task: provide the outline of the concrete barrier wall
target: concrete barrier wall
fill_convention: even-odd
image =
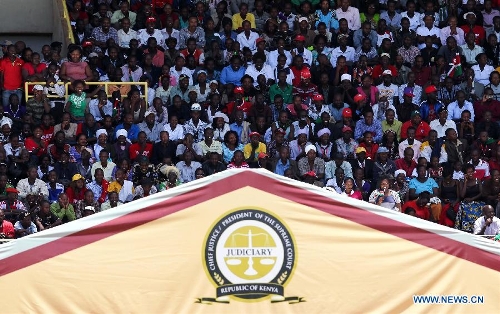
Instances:
[[[50,43],[52,41],[58,41],[63,42],[63,48],[62,56],[66,54],[65,47],[72,41],[72,34],[67,21],[68,15],[66,11],[64,0],[0,0],[0,40],[22,40],[26,42],[29,47],[36,51],[40,51],[41,47],[41,43]]]

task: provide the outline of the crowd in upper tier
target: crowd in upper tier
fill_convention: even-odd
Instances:
[[[66,47],[67,55],[61,55],[62,45],[59,41],[43,46],[39,54],[21,42],[3,41],[0,75],[4,112],[0,117],[0,221],[0,237],[19,237],[120,205],[229,168],[263,168],[325,189],[471,233],[492,235],[499,234],[500,218],[500,127],[500,16],[498,0],[379,1],[270,1],[254,0],[166,1],[66,0],[75,42]]]

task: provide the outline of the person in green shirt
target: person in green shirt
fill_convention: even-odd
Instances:
[[[286,104],[290,104],[292,101],[292,93],[293,89],[292,85],[291,85],[286,82],[287,78],[287,74],[286,71],[280,71],[278,74],[278,82],[270,87],[269,92],[270,99],[273,100],[276,95],[279,94],[283,96],[283,102]]]
[[[66,193],[61,193],[58,198],[58,201],[52,204],[50,207],[51,212],[65,223],[69,221],[72,221],[76,219],[76,214],[73,205],[69,204],[69,199]]]
[[[87,94],[83,91],[85,87],[85,82],[81,80],[74,80],[72,85],[74,92],[69,96],[68,101],[65,106],[64,111],[69,113],[73,122],[79,123],[84,122],[85,114],[87,110],[87,102],[86,98],[91,98],[95,96],[100,90],[100,86],[94,89],[91,93]]]
[[[395,132],[397,137],[397,140],[400,141],[401,139],[401,132],[402,122],[399,122],[401,121],[395,119],[395,111],[392,109],[387,109],[385,113],[385,115],[386,119],[381,122],[382,127],[382,131],[385,133],[387,130],[391,130]]]

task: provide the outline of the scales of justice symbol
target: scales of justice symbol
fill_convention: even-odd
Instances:
[[[246,249],[244,250],[253,249],[276,249],[276,246],[270,246],[269,235],[265,233],[255,233],[254,235],[250,229],[247,233],[235,233],[231,235],[231,241],[232,249]],[[233,266],[240,265],[242,262],[241,258],[248,258],[248,267],[245,271],[244,274],[248,276],[253,276],[259,273],[253,268],[254,262],[254,254],[244,254],[237,257],[230,258],[226,260],[226,264]],[[265,236],[264,248],[258,247],[253,246],[253,237]],[[248,246],[239,247],[235,246],[236,244],[235,237],[248,237]],[[275,264],[275,260],[272,258],[261,258],[259,262],[262,265],[271,265]],[[276,257],[274,256],[268,256],[271,257]]]

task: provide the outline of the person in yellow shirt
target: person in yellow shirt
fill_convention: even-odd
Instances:
[[[117,169],[115,174],[116,180],[110,183],[108,187],[108,193],[114,192],[118,193],[118,197],[120,202],[124,203],[132,201],[134,197],[135,190],[132,182],[128,180],[125,180],[125,172],[121,169]]]
[[[249,134],[250,139],[250,143],[246,144],[243,149],[245,159],[251,168],[259,168],[258,161],[258,157],[260,153],[266,154],[267,149],[265,144],[260,141],[260,134],[257,132],[253,132]]]
[[[250,22],[252,30],[256,28],[255,19],[254,15],[252,13],[248,13],[248,4],[246,3],[241,3],[240,8],[240,12],[233,15],[232,18],[232,24],[233,30],[241,30],[242,28],[242,22],[246,20]]]

